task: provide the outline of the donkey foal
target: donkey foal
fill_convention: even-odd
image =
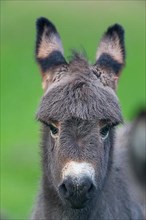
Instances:
[[[41,146],[42,154],[42,178],[40,190],[34,211],[32,215],[32,220],[121,220],[142,219],[140,208],[128,189],[125,172],[122,171],[122,166],[117,169],[114,160],[114,134],[115,126],[122,122],[122,117],[117,96],[115,92],[118,79],[125,62],[124,30],[120,25],[116,24],[108,28],[101,40],[96,55],[96,61],[94,65],[89,65],[85,57],[80,54],[74,53],[72,59],[68,64],[63,55],[63,48],[60,37],[54,25],[45,18],[38,18],[37,23],[36,59],[41,71],[44,93],[37,114],[37,118],[42,124],[42,142]]]

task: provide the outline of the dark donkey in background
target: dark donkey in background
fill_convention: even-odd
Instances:
[[[115,126],[122,122],[122,117],[117,96],[116,97],[115,91],[120,73],[124,65],[125,61],[124,30],[120,25],[116,24],[108,28],[99,45],[96,55],[96,63],[93,65],[88,64],[87,60],[80,54],[74,53],[71,61],[68,64],[63,55],[63,49],[60,37],[55,27],[51,22],[44,18],[39,18],[37,24],[36,58],[41,71],[43,82],[44,95],[41,101],[39,109],[37,113],[37,118],[42,124],[42,170],[43,172],[39,195],[33,212],[32,219],[37,220],[129,220],[133,219],[142,220],[141,210],[129,188],[126,178],[126,173],[123,167],[116,164],[114,140],[115,136],[114,134]]]

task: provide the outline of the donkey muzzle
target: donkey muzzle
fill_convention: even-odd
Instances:
[[[87,176],[83,176],[79,178],[75,178],[75,177],[68,176],[62,183],[59,187],[59,191],[61,196],[62,197],[71,204],[71,207],[75,209],[80,209],[85,207],[87,202],[92,196],[95,189],[95,187],[93,183],[92,179],[91,179]]]

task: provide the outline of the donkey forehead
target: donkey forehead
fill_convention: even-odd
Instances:
[[[63,121],[72,118],[80,118],[84,120],[102,119],[109,120],[114,123],[118,123],[122,121],[121,111],[119,106],[118,99],[115,93],[111,88],[107,86],[103,86],[97,78],[92,77],[88,79],[86,78],[86,74],[81,77],[79,74],[75,74],[75,75],[71,77],[67,76],[62,78],[62,80],[53,84],[42,98],[39,109],[37,113],[37,118],[40,120],[47,121],[50,119],[59,121]]]

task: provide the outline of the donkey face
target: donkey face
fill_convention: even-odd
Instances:
[[[113,126],[121,122],[122,118],[117,97],[114,91],[116,87],[118,78],[124,64],[125,51],[124,50],[124,31],[120,25],[114,25],[107,30],[102,39],[96,54],[96,63],[93,65],[89,65],[86,59],[81,54],[74,54],[73,58],[68,64],[63,55],[63,49],[60,37],[54,25],[45,18],[40,18],[37,22],[36,58],[40,68],[42,76],[44,92],[37,115],[38,120],[43,123],[45,148],[43,149],[44,165],[45,173],[50,183],[59,195],[63,202],[67,202],[73,208],[82,208],[97,195],[98,190],[101,190],[109,169],[112,155],[113,131]]]

